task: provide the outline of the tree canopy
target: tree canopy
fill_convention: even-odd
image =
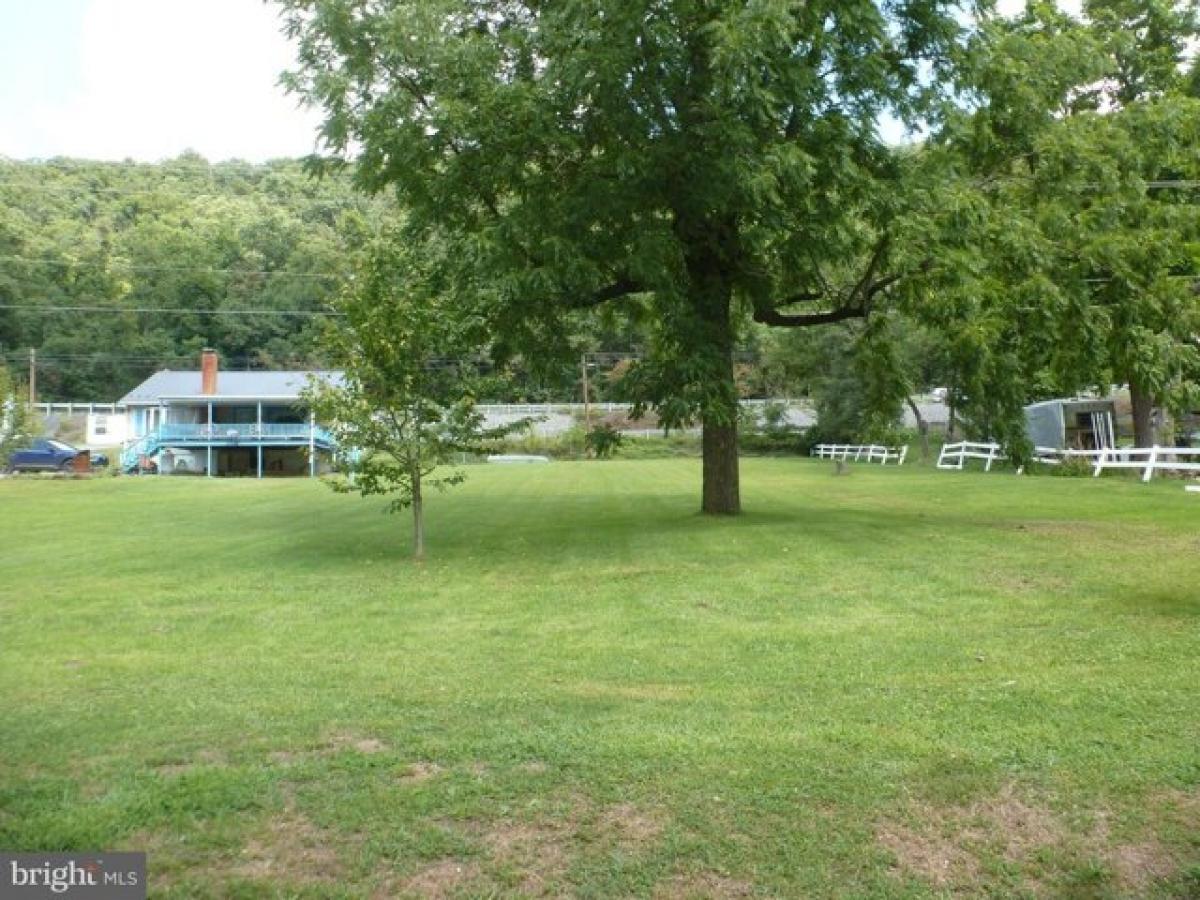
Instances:
[[[940,323],[950,340],[961,398],[982,436],[1000,438],[1020,452],[1023,439],[1020,406],[1029,400],[1094,388],[1106,393],[1113,384],[1129,384],[1133,398],[1136,440],[1143,447],[1157,441],[1149,414],[1155,406],[1182,409],[1197,402],[1200,367],[1196,337],[1200,330],[1200,105],[1185,95],[1186,49],[1198,32],[1192,4],[1154,0],[1096,0],[1085,5],[1086,20],[1075,21],[1047,4],[1032,4],[1021,17],[993,22],[982,32],[973,75],[984,102],[951,120],[939,140],[967,176],[965,239],[970,246],[959,265],[952,266],[934,309],[953,311]]]
[[[611,302],[643,304],[653,325],[648,358],[629,374],[638,399],[671,424],[700,419],[704,427],[704,511],[735,514],[739,509],[732,349],[746,321],[794,328],[860,317],[925,261],[892,239],[891,224],[910,202],[919,181],[908,153],[883,141],[880,130],[884,117],[915,126],[938,119],[956,84],[967,38],[965,4],[938,0],[833,0],[802,4],[708,0],[590,0],[561,3],[437,0],[364,4],[347,0],[282,0],[289,32],[299,41],[300,68],[288,78],[290,86],[326,111],[323,134],[335,156],[354,158],[357,183],[370,190],[395,189],[416,232],[439,232],[461,247],[463,302],[480,301],[505,342],[531,353],[554,343],[572,313]]]

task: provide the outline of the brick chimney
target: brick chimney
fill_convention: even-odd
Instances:
[[[218,359],[218,355],[215,350],[207,348],[201,351],[201,394],[206,395],[215,395],[217,391]]]

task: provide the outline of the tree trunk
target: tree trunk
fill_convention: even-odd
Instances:
[[[915,402],[911,396],[907,396],[906,402],[914,416],[917,426],[920,438],[921,456],[922,461],[926,461],[930,455],[929,432],[929,424],[923,417],[920,411],[919,405]]]
[[[703,487],[701,512],[707,515],[739,515],[741,510],[738,447],[738,401],[733,365],[734,334],[730,316],[733,292],[712,256],[705,256],[689,265],[696,308],[703,326],[701,332],[705,346],[699,350],[712,360],[712,369],[707,373],[712,382],[705,391],[706,407],[702,414]]]
[[[1131,379],[1130,390],[1135,441],[1135,445],[1140,448],[1154,447],[1158,439],[1154,422],[1154,398],[1142,390]]]
[[[703,427],[702,449],[703,453],[703,487],[702,512],[711,515],[736,515],[740,513],[740,484],[736,416],[730,424],[705,421]]]
[[[413,542],[413,550],[414,560],[423,561],[425,554],[424,539],[423,502],[421,490],[421,475],[418,468],[414,473],[412,479]]]

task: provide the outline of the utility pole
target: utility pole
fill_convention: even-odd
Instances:
[[[585,419],[587,429],[591,432],[592,424],[590,404],[589,378],[587,364],[587,353],[581,354],[581,365],[583,392],[583,396]]]
[[[36,382],[36,350],[30,347],[29,356],[29,374],[28,378],[29,384],[29,404],[31,408],[36,404],[36,391],[37,387]]]

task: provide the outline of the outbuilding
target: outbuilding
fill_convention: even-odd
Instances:
[[[1059,450],[1098,450],[1116,447],[1116,408],[1113,400],[1075,398],[1049,400],[1025,406],[1026,435],[1035,447]]]

